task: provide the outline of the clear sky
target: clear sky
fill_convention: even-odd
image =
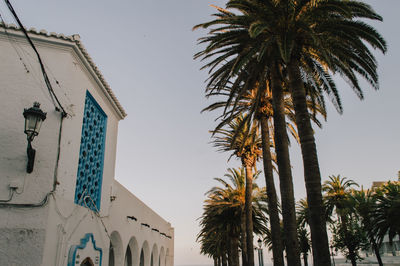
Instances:
[[[69,35],[78,33],[87,49],[127,112],[129,117],[120,122],[115,178],[175,227],[175,264],[208,264],[211,260],[199,255],[199,245],[194,241],[199,230],[197,218],[201,216],[204,193],[216,184],[211,178],[224,176],[227,167],[239,166],[239,161],[233,159],[227,164],[228,154],[217,153],[209,143],[210,137],[208,130],[213,129],[216,113],[200,114],[200,110],[212,102],[204,98],[206,72],[199,70],[201,63],[192,59],[193,54],[201,49],[195,41],[206,32],[199,30],[192,32],[193,25],[209,20],[213,9],[210,4],[223,6],[224,0],[146,0],[142,1],[126,0],[111,1],[99,0],[20,0],[11,1],[25,26]],[[377,92],[365,85],[365,100],[361,102],[345,83],[338,82],[345,113],[339,116],[329,102],[328,119],[322,130],[316,129],[317,146],[323,180],[330,175],[341,174],[368,188],[374,180],[394,179],[400,169],[400,130],[399,113],[400,85],[399,62],[400,57],[399,20],[400,0],[367,0],[384,18],[384,23],[374,24],[390,45],[386,56],[378,55],[381,90]],[[296,200],[305,196],[302,165],[298,145],[293,143],[291,151]],[[8,24],[13,21],[2,0],[0,12]]]

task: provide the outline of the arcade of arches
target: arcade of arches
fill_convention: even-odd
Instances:
[[[137,240],[135,237],[131,237],[130,241],[126,247],[123,247],[121,239],[118,233],[114,231],[111,236],[108,261],[108,265],[111,266],[123,265],[126,266],[173,266],[168,263],[169,253],[170,252],[168,248],[166,249],[161,245],[157,243],[153,244],[151,249],[147,240],[144,241],[140,247]]]

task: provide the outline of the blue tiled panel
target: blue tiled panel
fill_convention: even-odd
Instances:
[[[84,206],[86,206],[94,211],[100,210],[101,192],[102,181],[106,131],[107,116],[89,92],[87,92],[86,95],[82,129],[78,169],[77,174],[77,179],[75,193],[75,203]]]

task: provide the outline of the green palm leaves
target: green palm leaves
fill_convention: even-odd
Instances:
[[[400,182],[388,182],[376,191],[375,197],[376,201],[376,205],[375,209],[373,213],[374,218],[375,230],[377,236],[377,240],[381,242],[386,233],[389,238],[390,244],[396,235],[400,237]]]
[[[235,120],[243,109],[243,101],[253,90],[255,99],[246,107],[247,120],[261,120],[267,116],[274,118],[274,137],[282,195],[282,213],[288,249],[287,260],[290,265],[300,265],[296,225],[293,187],[287,139],[286,120],[290,116],[285,113],[283,104],[285,97],[289,94],[293,107],[292,117],[296,123],[299,139],[301,144],[312,240],[314,265],[330,265],[328,241],[326,231],[325,211],[323,205],[321,179],[315,141],[311,121],[315,116],[317,108],[310,108],[310,104],[324,110],[326,96],[331,100],[338,111],[343,112],[338,90],[332,77],[338,74],[346,80],[361,100],[363,96],[358,77],[364,78],[373,88],[378,89],[377,62],[369,47],[386,52],[386,42],[376,30],[364,21],[368,20],[383,20],[369,5],[358,1],[345,0],[227,0],[226,9],[218,8],[213,20],[194,27],[209,29],[209,33],[198,41],[206,47],[194,56],[205,61],[203,68],[209,70],[206,94],[211,95],[223,95],[227,97],[224,105],[220,102],[209,109],[218,106],[225,108],[219,118],[223,120],[217,130]],[[272,111],[267,114],[261,111],[265,105],[266,94],[272,94]]]
[[[329,213],[331,214],[334,210],[338,219],[336,223],[332,223],[333,239],[335,247],[341,250],[351,261],[352,265],[356,265],[356,262],[359,257],[358,254],[358,250],[363,247],[363,246],[366,241],[366,237],[360,226],[355,218],[352,206],[351,196],[352,186],[358,186],[355,182],[344,177],[343,178],[339,176],[330,176],[328,181],[325,182],[323,186],[325,203]]]
[[[385,236],[387,236],[391,245],[394,236],[400,236],[400,225],[399,221],[400,203],[400,182],[388,182],[377,188],[372,190],[356,189],[358,186],[353,180],[338,176],[330,176],[328,180],[324,183],[324,200],[327,212],[332,218],[330,220],[333,237],[333,245],[340,250],[351,260],[354,266],[359,258],[358,249],[366,249],[369,245],[373,250],[377,258],[379,265],[383,265],[379,249]],[[299,217],[307,216],[304,208],[299,208]]]
[[[325,182],[323,186],[323,190],[325,193],[324,197],[325,201],[325,205],[329,214],[332,215],[332,212],[335,210],[339,218],[345,219],[344,217],[350,213],[348,212],[352,212],[351,208],[351,204],[352,204],[350,200],[352,188],[359,185],[353,181],[348,179],[345,177],[341,178],[339,174],[338,176],[329,176],[329,180]]]
[[[197,238],[201,245],[201,252],[204,254],[214,258],[220,258],[224,257],[226,260],[230,260],[230,265],[239,265],[239,260],[238,253],[241,236],[247,234],[242,228],[243,219],[245,200],[245,172],[244,168],[234,169],[230,168],[224,178],[214,178],[219,182],[220,186],[215,186],[206,193],[207,197],[204,203],[204,211],[200,219],[201,230]],[[254,232],[261,235],[268,231],[267,224],[267,217],[268,209],[266,203],[265,188],[259,188],[255,182],[252,186],[252,212]],[[258,176],[258,172],[253,178],[256,180]]]
[[[250,167],[255,167],[256,162],[261,156],[261,138],[258,126],[254,124],[250,124],[248,119],[246,119],[246,116],[240,116],[228,123],[227,127],[219,129],[213,132],[214,138],[213,145],[217,147],[219,151],[232,151],[231,157],[234,155],[242,160],[245,166],[247,161]]]

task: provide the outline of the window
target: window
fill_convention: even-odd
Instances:
[[[107,122],[107,116],[95,100],[91,94],[87,91],[86,96],[82,128],[80,149],[75,196],[75,203],[89,208],[94,211],[100,211],[101,189],[103,173],[103,167],[105,147],[106,128]]]

